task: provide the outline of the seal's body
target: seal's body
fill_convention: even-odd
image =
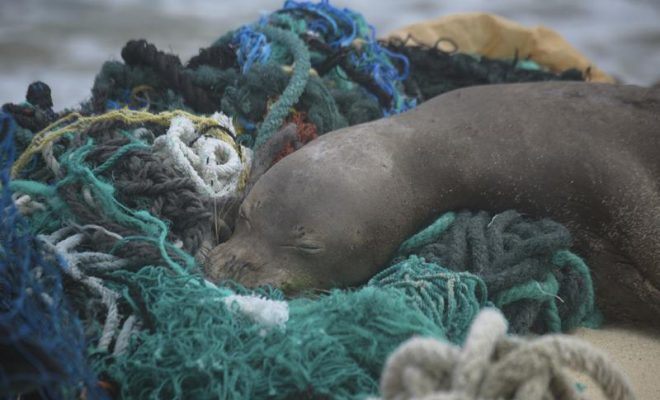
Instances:
[[[575,237],[575,251],[584,257],[592,269],[599,303],[610,316],[636,319],[660,318],[660,90],[618,85],[555,82],[475,87],[450,92],[427,102],[407,113],[326,134],[275,165],[259,179],[241,206],[234,236],[213,250],[205,269],[212,279],[233,278],[246,285],[272,284],[293,290],[361,284],[386,265],[401,243],[445,211],[460,209],[500,211],[513,208],[534,217],[548,217],[566,225]]]

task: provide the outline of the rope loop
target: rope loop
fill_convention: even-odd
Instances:
[[[503,315],[495,309],[485,308],[474,320],[463,348],[436,339],[416,337],[405,342],[388,357],[381,379],[380,389],[384,400],[424,399],[445,400],[498,400],[502,399],[531,400],[561,399],[574,400],[583,399],[575,388],[575,384],[567,373],[567,368],[583,373],[591,378],[602,390],[608,400],[633,400],[635,397],[626,377],[617,369],[605,354],[583,341],[564,335],[550,335],[527,339],[506,335],[507,323]]]

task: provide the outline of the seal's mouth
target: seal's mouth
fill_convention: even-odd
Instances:
[[[285,249],[293,250],[303,254],[314,255],[324,253],[325,249],[322,245],[316,242],[308,241],[304,241],[306,242],[302,242],[294,244],[284,244],[279,246],[280,248]]]
[[[242,246],[235,246],[233,239],[229,241],[217,246],[212,250],[204,266],[205,273],[210,280],[215,282],[226,281],[232,281],[240,284],[246,287],[254,287],[266,285],[279,286],[282,284],[283,274],[278,272],[282,270],[269,258],[254,249],[246,249]]]
[[[212,250],[204,266],[205,272],[209,279],[215,282],[226,280],[234,281],[247,286],[253,286],[256,279],[264,268],[266,263],[260,263],[249,260],[241,254],[238,254],[233,251],[225,244],[218,246]]]
[[[305,274],[292,272],[291,265],[282,265],[273,258],[267,259],[253,251],[244,253],[239,249],[233,247],[230,241],[218,246],[212,250],[204,266],[205,273],[212,282],[231,281],[249,288],[268,286],[279,288],[288,297],[307,291],[314,287],[314,282]],[[309,252],[317,252],[318,248],[311,248]]]

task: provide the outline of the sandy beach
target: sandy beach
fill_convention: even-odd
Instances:
[[[607,326],[597,330],[582,328],[574,332],[574,336],[587,341],[609,355],[614,363],[626,374],[639,400],[655,400],[660,399],[660,333],[628,326]],[[591,400],[607,400],[597,388],[584,377],[577,375],[579,382],[588,385],[584,395]]]

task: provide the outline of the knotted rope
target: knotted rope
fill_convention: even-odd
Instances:
[[[117,303],[121,296],[119,293],[108,288],[102,279],[90,275],[85,271],[113,271],[128,266],[128,261],[105,253],[86,251],[75,251],[85,239],[85,234],[75,232],[69,228],[63,228],[50,235],[42,235],[38,236],[43,246],[51,251],[65,261],[67,268],[62,270],[68,277],[86,288],[97,297],[105,310],[101,311],[106,315],[102,330],[97,346],[99,351],[107,351],[115,337],[119,332],[122,317]],[[135,317],[125,323],[122,329],[124,338],[128,336],[135,322]],[[126,348],[125,343],[118,347]],[[115,352],[119,351],[115,345]],[[110,231],[105,234],[112,234]]]
[[[592,378],[609,400],[631,400],[635,397],[626,378],[612,363],[605,354],[586,343],[565,335],[550,335],[528,340],[506,335],[507,323],[502,314],[494,309],[484,309],[473,322],[463,348],[433,339],[417,337],[406,341],[389,357],[382,374],[380,389],[384,400],[416,400],[487,400],[504,399],[537,400],[562,399],[582,399],[566,369],[582,372]]]
[[[245,163],[234,143],[216,138],[200,135],[195,129],[193,122],[188,118],[181,116],[173,119],[166,135],[155,138],[153,146],[155,152],[161,154],[166,162],[173,162],[175,167],[193,181],[197,190],[212,199],[221,199],[237,193],[241,188],[241,180],[245,180],[246,176],[244,172],[249,164],[249,149],[243,149],[248,156]],[[225,118],[222,122],[218,122],[222,126],[234,134],[234,129],[231,121]],[[221,118],[220,114],[216,113],[213,118]]]
[[[428,263],[416,256],[410,257],[394,265],[377,274],[369,281],[368,285],[385,288],[394,288],[403,292],[406,296],[411,307],[419,311],[431,319],[445,333],[447,340],[460,343],[466,335],[471,322],[482,308],[491,304],[487,301],[487,288],[483,281],[476,275],[466,272],[455,272],[434,264]]]
[[[176,117],[182,116],[192,121],[197,130],[213,136],[232,145],[237,152],[242,155],[242,149],[234,142],[233,133],[226,127],[227,121],[219,117],[213,118],[195,115],[180,110],[155,114],[145,112],[123,109],[108,112],[98,116],[83,116],[78,113],[72,113],[56,121],[34,135],[31,143],[13,164],[11,174],[13,178],[17,177],[21,171],[30,161],[34,155],[40,152],[45,153],[44,156],[52,155],[52,151],[48,151],[48,146],[68,134],[79,134],[97,126],[110,125],[126,126],[150,124],[169,127],[172,120]],[[45,160],[49,166],[54,165],[52,160]]]
[[[480,277],[488,288],[488,299],[503,311],[509,322],[512,333],[520,334],[532,331],[537,333],[566,331],[585,324],[592,326],[598,325],[600,314],[595,310],[592,280],[587,266],[578,256],[569,251],[572,243],[571,235],[565,227],[558,223],[547,219],[531,220],[512,209],[495,215],[484,212],[475,213],[467,211],[446,213],[432,224],[403,243],[393,263],[397,263],[414,254],[424,259],[428,263],[436,264],[457,272],[469,272]]]
[[[555,277],[525,275],[516,291],[494,291],[487,285],[500,282],[502,274],[480,275],[483,258],[445,265],[431,259],[435,247],[456,244],[458,250],[483,249],[482,234],[473,235],[478,246],[461,247],[462,231],[475,233],[475,225],[486,225],[480,216],[473,225],[459,215],[445,242],[434,233],[420,243],[410,242],[410,253],[358,291],[334,291],[315,298],[284,301],[282,293],[267,287],[253,292],[238,286],[216,286],[203,278],[194,259],[229,229],[232,203],[219,202],[245,182],[250,155],[238,142],[255,147],[257,155],[251,178],[319,134],[404,111],[430,97],[458,86],[520,80],[521,71],[504,63],[491,75],[492,64],[425,51],[402,53],[375,40],[373,30],[359,13],[334,7],[324,0],[317,4],[291,1],[259,23],[226,35],[184,65],[177,56],[164,53],[142,40],[128,42],[122,52],[123,62],[106,62],[97,78],[90,99],[76,112],[53,113],[48,85],[36,82],[28,91],[26,104],[2,106],[15,122],[0,147],[3,218],[0,231],[0,300],[0,360],[12,360],[1,351],[18,347],[23,353],[16,358],[32,375],[22,375],[12,362],[0,365],[0,397],[38,391],[67,398],[100,397],[100,387],[123,398],[320,398],[353,399],[376,393],[384,359],[404,340],[415,334],[462,342],[473,316],[492,302],[518,312],[510,304],[535,302],[551,306],[557,297],[565,300],[549,311],[563,323],[539,324],[539,329],[562,328],[581,322],[591,305],[580,296],[570,299],[565,292],[588,293],[578,290],[559,292],[557,287],[590,288],[590,280],[569,279],[582,273],[569,253],[551,251],[544,265]],[[237,133],[227,119],[192,114],[209,114],[220,110],[236,120]],[[283,125],[294,124],[296,132],[276,137]],[[525,80],[564,79],[548,72]],[[15,143],[21,157],[12,165]],[[493,227],[501,227],[507,219],[498,217]],[[536,316],[541,306],[524,308]],[[517,231],[505,237],[526,239]],[[581,304],[587,304],[576,313],[566,312]],[[98,386],[93,371],[106,383]],[[215,219],[215,232],[207,222]]]

